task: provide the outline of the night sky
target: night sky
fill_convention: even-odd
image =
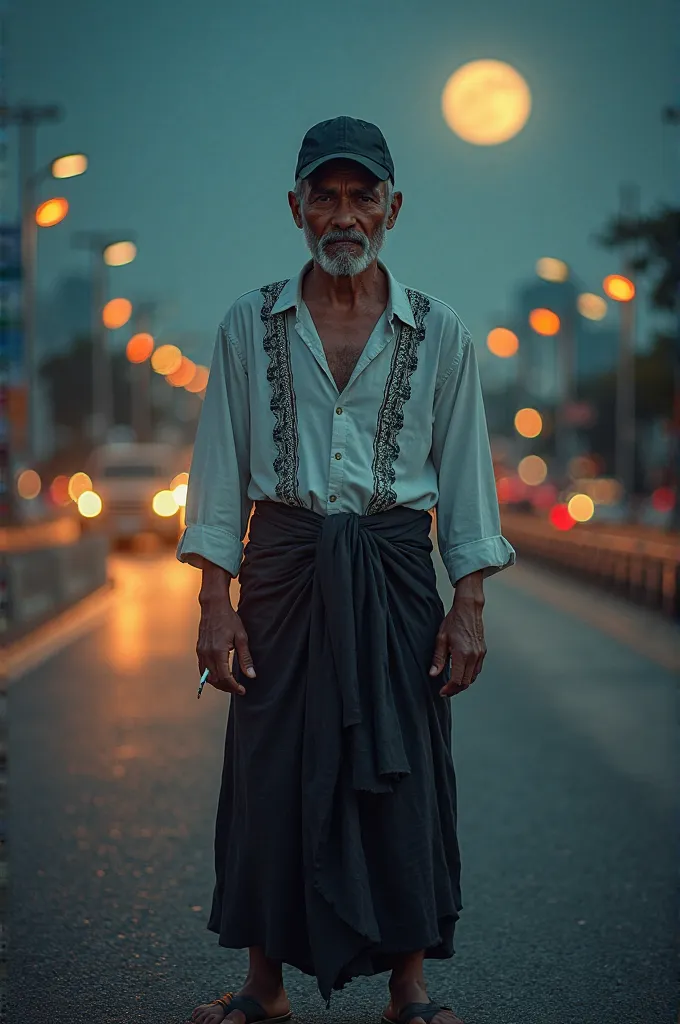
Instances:
[[[645,210],[677,198],[680,187],[679,129],[662,124],[661,108],[680,99],[680,17],[674,0],[582,0],[574,4],[497,0],[467,4],[432,0],[346,0],[342,3],[175,0],[15,0],[10,19],[9,99],[63,104],[67,115],[62,124],[41,128],[37,153],[42,163],[66,151],[84,150],[92,161],[86,176],[57,185],[72,205],[65,223],[40,235],[40,290],[50,290],[58,276],[87,269],[85,255],[70,248],[70,231],[89,228],[135,231],[140,249],[136,263],[111,272],[112,294],[163,300],[168,328],[197,337],[192,355],[208,360],[216,324],[239,293],[295,273],[307,256],[301,232],[293,226],[286,200],[302,135],[312,123],[342,113],[377,122],[388,138],[405,204],[383,256],[397,278],[452,303],[483,350],[485,335],[509,307],[513,289],[530,275],[542,254],[563,257],[595,291],[616,259],[594,243],[593,235],[616,208],[620,181],[638,182]],[[505,60],[523,73],[533,93],[533,112],[525,129],[511,141],[498,147],[476,147],[456,138],[442,119],[439,96],[449,76],[465,61],[487,57]]]

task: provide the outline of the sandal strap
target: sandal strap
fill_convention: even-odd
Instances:
[[[214,1001],[214,1005],[220,1005],[227,1011],[239,1010],[246,1016],[246,1024],[257,1024],[267,1020],[267,1016],[266,1012],[258,1001],[249,997],[238,995],[232,995],[232,993],[226,993],[225,995]]]
[[[442,1010],[450,1008],[431,1001],[426,1003],[413,1002],[405,1005],[401,1010],[398,1017],[398,1024],[409,1024],[414,1018],[421,1017],[428,1024]]]

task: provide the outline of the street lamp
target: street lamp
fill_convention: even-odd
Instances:
[[[606,277],[603,282],[603,288],[606,294],[620,306],[620,314],[619,359],[617,371],[616,426],[615,475],[624,487],[624,493],[630,494],[634,485],[635,461],[635,370],[634,357],[635,297],[636,291],[634,282],[627,276],[620,274],[613,274]]]
[[[80,231],[73,236],[72,242],[75,247],[88,250],[91,257],[91,323],[92,345],[92,404],[91,437],[94,445],[104,443],[112,420],[113,406],[112,380],[106,336],[107,325],[104,319],[107,287],[107,266],[122,264],[106,262],[106,254],[126,246],[128,255],[134,250],[132,260],[137,251],[130,233],[126,232],[123,239],[115,234],[98,231]],[[127,322],[129,315],[121,323]]]

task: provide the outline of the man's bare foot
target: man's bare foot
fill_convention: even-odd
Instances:
[[[403,1007],[410,1003],[426,1003],[430,1001],[424,982],[413,980],[392,980],[390,982],[390,1003],[384,1011],[384,1015],[388,1020],[396,1022]],[[432,1019],[431,1024],[464,1024],[452,1010],[442,1009]],[[422,1017],[416,1017],[412,1019],[411,1024],[426,1024]]]
[[[247,996],[258,1001],[269,1017],[275,1018],[287,1014],[290,1010],[290,1004],[285,990],[282,986],[276,990],[268,989],[254,982],[247,982],[235,995]],[[244,1013],[240,1010],[228,1011],[220,1004],[215,1005],[208,1003],[197,1006],[191,1018],[192,1024],[244,1024],[246,1018]]]

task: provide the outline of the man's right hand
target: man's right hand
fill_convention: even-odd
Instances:
[[[231,605],[229,593],[230,575],[213,563],[203,562],[203,580],[199,597],[201,613],[197,646],[197,652],[200,674],[207,668],[209,672],[207,682],[221,691],[243,695],[247,691],[234,678],[229,662],[230,652],[235,649],[242,672],[251,678],[256,677],[248,644],[248,637],[239,616]]]

